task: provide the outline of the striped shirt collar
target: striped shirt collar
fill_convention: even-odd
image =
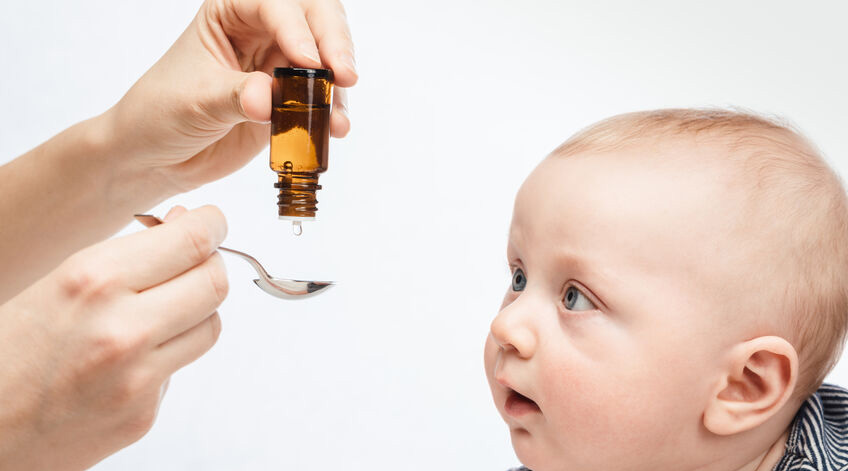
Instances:
[[[773,470],[780,471],[809,470],[814,471],[843,471],[848,469],[848,390],[834,385],[824,384],[802,404],[793,421],[787,441],[785,454]]]

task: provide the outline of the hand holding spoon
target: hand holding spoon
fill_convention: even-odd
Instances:
[[[271,277],[261,264],[253,257],[243,252],[219,246],[218,250],[238,256],[248,262],[256,271],[260,278],[252,280],[257,286],[270,295],[284,299],[304,299],[324,292],[335,283],[331,282],[295,280]],[[144,214],[135,214],[134,218],[147,227],[151,227],[164,223],[156,216]]]

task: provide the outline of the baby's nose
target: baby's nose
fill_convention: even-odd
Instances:
[[[502,309],[491,323],[490,330],[490,335],[496,344],[503,350],[514,350],[519,357],[526,358],[532,357],[535,352],[537,339],[536,334],[528,317],[530,313],[519,312],[516,301]]]

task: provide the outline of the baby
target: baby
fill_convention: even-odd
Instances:
[[[821,383],[840,355],[848,318],[848,203],[842,183],[809,142],[783,124],[749,114],[719,110],[662,110],[622,115],[606,120],[571,138],[540,163],[523,184],[516,198],[507,251],[512,278],[500,311],[492,323],[485,350],[485,368],[496,406],[508,426],[518,459],[532,471],[711,470],[843,470],[848,468],[848,391]]]

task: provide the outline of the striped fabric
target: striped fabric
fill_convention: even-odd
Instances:
[[[807,399],[796,414],[787,442],[787,449],[783,457],[775,467],[773,471],[841,471],[848,470],[848,390],[834,385],[823,384],[814,395]]]
[[[785,454],[772,471],[848,471],[848,390],[834,385],[824,384],[801,405],[793,421],[787,441]],[[527,468],[519,467],[508,471],[531,471]]]

